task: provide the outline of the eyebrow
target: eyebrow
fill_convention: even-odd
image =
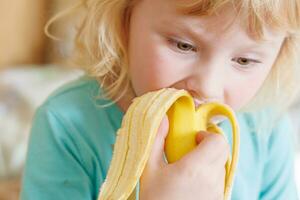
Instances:
[[[177,21],[173,20],[169,20],[165,19],[161,23],[163,29],[166,29],[167,26],[167,31],[165,32],[171,32],[169,27],[174,28],[176,28],[176,30],[192,38],[193,41],[196,41],[197,44],[204,45],[208,42],[205,40],[203,35],[208,34],[199,26],[197,27],[199,31],[197,31],[193,30],[192,26],[182,21],[178,20]],[[240,49],[247,51],[251,51],[254,53],[265,54],[265,51],[261,48],[266,48],[268,47],[263,47],[263,45],[270,44],[269,48],[273,46],[271,40],[268,40],[264,39],[259,41],[253,42],[251,42],[251,38],[248,38],[246,45],[244,42],[244,45],[240,45]]]
[[[201,37],[200,36],[204,34],[200,34],[200,33],[193,30],[192,29],[190,26],[185,23],[181,21],[174,21],[164,20],[162,23],[164,28],[168,27],[175,28],[181,32],[190,36],[195,40],[201,43],[203,43],[203,41]],[[200,30],[200,27],[199,28]]]

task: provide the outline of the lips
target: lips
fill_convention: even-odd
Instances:
[[[209,120],[213,123],[216,124],[218,124],[222,122],[227,119],[226,117],[219,115],[213,117]],[[207,100],[198,100],[200,99],[193,98],[195,106],[195,109],[197,109],[200,105],[206,103],[211,102],[213,101]]]
[[[209,102],[207,101],[200,100],[193,98],[195,106],[195,108],[197,108],[202,104]]]

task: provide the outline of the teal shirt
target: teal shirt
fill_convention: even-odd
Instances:
[[[124,114],[116,104],[102,109],[98,105],[110,102],[109,100],[100,100],[95,98],[100,90],[97,81],[86,76],[65,85],[52,94],[37,110],[33,122],[22,183],[21,200],[62,200],[69,199],[88,200],[97,199],[100,186],[104,182],[112,156],[117,130],[120,128],[122,120]],[[272,200],[276,199],[289,200],[298,199],[294,180],[293,157],[293,144],[289,136],[292,131],[290,121],[286,118],[282,119],[270,133],[262,134],[256,134],[253,128],[256,124],[251,114],[244,113],[237,113],[241,133],[240,154],[232,194],[232,200],[252,200],[257,199]],[[231,145],[230,125],[225,122],[220,125],[224,130]]]

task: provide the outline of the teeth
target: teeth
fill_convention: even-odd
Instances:
[[[226,117],[222,116],[213,116],[210,121],[215,124],[218,124],[227,119]],[[210,102],[206,100],[205,101],[196,99],[197,98],[193,98],[194,104],[195,104],[195,108],[197,108],[202,104]]]
[[[221,116],[213,116],[210,121],[215,124],[218,124],[222,122],[227,119],[226,117],[219,115]],[[196,99],[197,98],[193,98],[194,104],[195,104],[195,108],[197,108],[202,104],[210,102],[206,100],[205,101]]]
[[[194,98],[193,97],[194,103],[196,108],[200,105],[204,103],[205,102]]]

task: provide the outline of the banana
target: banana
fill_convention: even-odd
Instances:
[[[225,199],[229,198],[238,157],[239,145],[239,129],[235,115],[229,106],[215,102],[200,105],[196,110],[192,96],[185,90],[180,90],[173,88],[164,88],[157,91],[149,92],[141,96],[135,98],[123,118],[120,129],[118,130],[112,158],[106,178],[100,189],[98,200],[119,200],[136,199],[133,193],[150,155],[153,144],[159,127],[163,117],[167,114],[169,121],[169,131],[166,140],[165,149],[165,153],[168,163],[174,162],[196,147],[195,137],[198,131],[203,130],[207,130],[222,134],[222,130],[217,126],[209,121],[214,115],[224,115],[230,120],[233,132],[232,158],[229,157],[226,166],[226,170],[224,194]]]

